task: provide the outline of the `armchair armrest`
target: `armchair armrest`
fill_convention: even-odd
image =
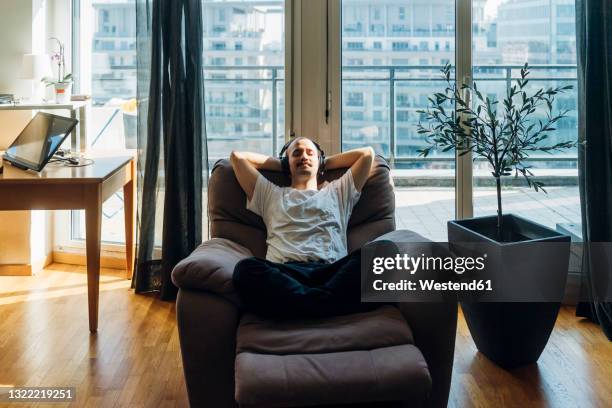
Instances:
[[[221,238],[214,238],[205,242],[193,251],[191,255],[179,262],[175,267],[172,273],[172,280],[176,286],[182,289],[198,289],[211,292],[226,298],[238,306],[239,300],[232,283],[232,276],[235,265],[242,259],[253,256],[251,252],[246,248],[230,240]]]

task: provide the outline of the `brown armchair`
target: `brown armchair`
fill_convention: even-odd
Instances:
[[[208,204],[211,237],[175,268],[172,277],[179,290],[177,301],[177,318],[184,369],[190,403],[193,407],[276,406],[327,406],[337,404],[356,404],[360,406],[446,406],[449,394],[455,342],[457,307],[455,302],[386,305],[371,312],[321,319],[304,319],[288,321],[264,319],[242,310],[231,281],[233,268],[240,259],[251,256],[266,257],[266,229],[261,219],[245,208],[246,198],[227,159],[215,164],[209,183]],[[349,252],[376,238],[384,238],[399,242],[426,242],[425,238],[409,231],[395,231],[395,200],[388,165],[382,158],[376,158],[376,168],[363,189],[361,198],[350,219],[348,233]],[[263,172],[267,178],[280,185],[289,185],[288,179],[280,173]],[[326,172],[325,178],[330,181],[340,176],[344,170]]]

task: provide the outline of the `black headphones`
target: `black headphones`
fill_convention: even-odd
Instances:
[[[281,166],[283,173],[290,176],[290,171],[289,158],[286,152],[289,147],[296,139],[295,138],[288,141],[282,148],[279,155],[279,158],[281,162]],[[308,139],[314,144],[318,152],[319,166],[317,175],[322,176],[325,171],[325,154],[323,150],[317,142]]]

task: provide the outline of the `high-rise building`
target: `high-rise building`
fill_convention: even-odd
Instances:
[[[114,98],[125,100],[135,97],[136,93],[136,28],[134,23],[136,19],[134,2],[129,0],[94,0],[92,4],[94,16],[94,22],[91,67],[92,81],[92,97],[94,105],[102,105]]]
[[[345,149],[370,144],[386,156],[415,157],[426,142],[415,130],[420,118],[417,111],[426,107],[429,95],[443,88],[438,71],[440,66],[455,59],[455,0],[342,0],[342,142]],[[274,151],[273,136],[282,142],[284,127],[284,1],[256,0],[227,1],[203,0],[203,10],[206,125],[210,160],[227,155],[231,149],[237,147],[270,153]],[[476,76],[500,76],[500,81],[490,81],[487,90],[490,95],[503,96],[507,85],[505,79],[509,65],[536,64],[576,64],[574,0],[513,0],[501,2],[494,7],[487,0],[474,0],[473,5],[473,58]],[[136,88],[135,9],[133,0],[94,0],[95,20],[92,66],[94,104],[103,104],[112,99],[134,97]],[[575,137],[576,121],[573,114],[561,123],[555,138],[564,139]],[[557,98],[559,108],[575,110],[575,91]],[[542,78],[555,77],[555,71],[538,69],[537,75]],[[535,83],[541,86],[553,86],[559,82],[548,80]]]
[[[213,160],[229,154],[232,148],[248,149],[269,153],[274,150],[272,142],[274,133],[278,139],[283,139],[284,91],[282,80],[284,70],[283,1],[250,0],[230,2],[203,0],[203,9],[206,118],[209,157]]]

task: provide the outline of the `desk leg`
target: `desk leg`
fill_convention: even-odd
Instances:
[[[135,208],[134,204],[135,198],[135,176],[136,178],[135,169],[135,161],[133,160],[130,165],[131,171],[131,180],[123,186],[124,200],[124,213],[125,229],[126,251],[126,278],[131,280],[133,272],[135,252],[134,237],[134,230]]]
[[[88,298],[89,318],[89,324],[90,332],[93,333],[97,332],[98,322],[99,287],[100,269],[101,230],[101,224],[102,206],[100,185],[93,186],[87,195],[88,202],[86,209],[86,243],[87,265]]]

